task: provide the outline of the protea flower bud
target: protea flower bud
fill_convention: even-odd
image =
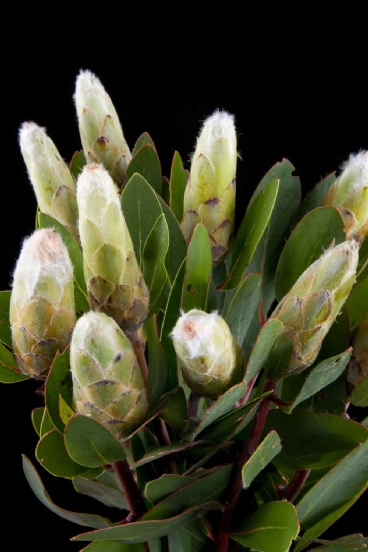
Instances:
[[[112,101],[97,77],[89,71],[81,71],[76,82],[75,102],[79,123],[80,135],[85,156],[89,163],[96,162],[103,164],[120,187],[125,183],[127,167],[131,159],[131,153],[124,137],[120,122]]]
[[[14,274],[13,289],[11,294],[10,313],[13,347],[17,364],[23,373],[36,377],[45,377],[47,371],[50,367],[55,357],[57,351],[63,352],[70,341],[72,332],[76,319],[74,304],[73,269],[67,250],[58,233],[50,229],[36,230],[33,235],[25,241]]]
[[[368,151],[363,151],[355,155],[351,155],[348,160],[343,166],[343,170],[341,174],[335,181],[328,191],[323,201],[323,205],[331,205],[339,209],[341,215],[344,221],[347,239],[351,239],[354,235],[358,235],[364,238],[368,233]]]
[[[347,372],[347,381],[355,386],[368,376],[368,316],[358,327],[353,340],[352,346],[353,348],[352,355]]]
[[[148,410],[148,394],[147,387],[130,341],[118,326],[115,321],[105,314],[91,311],[81,317],[76,324],[71,341],[71,366],[75,407],[82,414],[92,417],[103,424],[120,437],[128,436],[145,417]]]
[[[80,237],[83,250],[84,270],[91,309],[101,311],[113,317],[126,334],[136,330],[143,322],[147,315],[149,299],[149,292],[137,262],[129,232],[121,210],[117,188],[109,174],[100,164],[90,164],[85,167],[78,180],[77,189],[77,198],[80,215],[79,222]]]
[[[242,351],[237,343],[224,319],[215,311],[209,314],[197,309],[193,309],[186,313],[182,313],[177,322],[172,332],[173,343],[185,381],[192,390],[201,395],[216,398],[241,380],[244,370]]]
[[[26,122],[20,127],[19,140],[22,154],[26,164],[30,179],[34,189],[39,207],[41,211],[57,220],[67,228],[77,240],[78,238],[78,213],[76,197],[76,187],[73,177],[54,144],[47,135],[45,130],[31,122]]]
[[[343,243],[327,251],[302,274],[288,293],[281,301],[270,318],[278,319],[283,322],[285,329],[276,343],[276,347],[282,343],[288,338],[293,340],[292,354],[289,366],[285,368],[285,374],[296,373],[300,372],[311,365],[316,358],[322,344],[322,341],[336,318],[349,294],[355,279],[358,257],[359,244],[354,240]]]
[[[190,175],[184,195],[184,216],[181,224],[185,239],[189,241],[197,224],[202,222],[208,232],[212,245],[212,258],[214,264],[218,263],[226,254],[229,249],[234,227],[235,203],[235,182],[237,158],[237,148],[236,134],[233,116],[224,111],[217,111],[205,121],[197,141],[196,148],[192,160]]]

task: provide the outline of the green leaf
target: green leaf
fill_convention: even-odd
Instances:
[[[320,539],[315,540],[314,543],[323,544],[323,546],[313,549],[319,552],[325,551],[328,552],[350,552],[357,551],[368,547],[368,538],[364,538],[361,534],[351,534],[331,541]]]
[[[351,329],[355,328],[358,325],[365,319],[368,313],[368,276],[356,286],[352,290],[346,301],[346,306],[348,311]]]
[[[285,296],[305,270],[323,254],[326,249],[330,247],[332,243],[337,244],[341,243],[346,240],[346,235],[344,231],[344,223],[340,214],[334,207],[322,207],[312,211],[305,216],[293,231],[282,252],[277,267],[275,279],[275,291],[278,302]]]
[[[168,206],[170,198],[170,185],[169,180],[166,176],[162,176],[161,185],[161,197],[159,196],[167,206]]]
[[[253,347],[246,367],[245,381],[248,383],[257,375],[264,366],[272,349],[275,342],[283,330],[283,324],[279,321],[275,319],[271,319],[262,327],[257,337],[257,339]]]
[[[41,425],[45,409],[44,407],[39,407],[32,410],[31,417],[32,424],[38,436],[40,437],[41,429]]]
[[[99,541],[116,540],[131,544],[143,542],[169,534],[192,523],[198,517],[202,515],[209,510],[221,510],[221,506],[216,502],[211,501],[194,507],[176,516],[166,519],[145,521],[143,520],[128,524],[108,528],[108,530],[101,530],[85,533],[74,537],[73,541]]]
[[[209,474],[180,489],[174,493],[168,496],[154,506],[146,513],[142,516],[141,520],[154,520],[163,519],[168,517],[177,515],[182,511],[198,505],[202,502],[206,502],[220,498],[225,490],[227,486],[232,470],[232,465],[228,465],[213,469]]]
[[[247,386],[245,382],[242,382],[232,387],[217,399],[210,407],[204,415],[201,421],[192,436],[193,439],[197,437],[202,431],[221,417],[232,411],[236,402],[240,400],[245,394]]]
[[[168,455],[181,453],[182,451],[204,443],[201,441],[197,441],[195,442],[190,442],[171,444],[170,445],[158,446],[149,450],[148,452],[141,457],[141,459],[132,464],[131,467],[134,469],[141,466],[154,461],[158,460],[163,457]]]
[[[125,459],[125,452],[120,442],[111,432],[98,422],[91,418],[80,415],[74,415],[69,421],[65,429],[65,442],[68,453],[73,460],[78,463],[92,468],[102,466],[117,461]]]
[[[135,155],[142,147],[146,145],[150,145],[156,150],[154,143],[149,133],[147,132],[143,132],[139,137],[136,142],[132,151],[132,156],[136,156]]]
[[[367,277],[368,277],[368,237],[366,237],[360,247],[359,252],[359,261],[357,271],[357,276],[356,283],[358,284],[362,281]]]
[[[275,203],[279,188],[279,180],[273,180],[264,188],[249,206],[235,239],[232,254],[232,264],[227,279],[221,286],[221,290],[230,290],[238,286],[243,276],[245,270],[250,262],[270,219]]]
[[[258,307],[261,294],[261,280],[259,274],[250,274],[244,278],[244,279],[237,289],[235,294],[230,303],[225,319],[230,329],[232,334],[240,345],[243,343],[245,336]]]
[[[171,286],[172,286],[177,273],[181,265],[187,254],[187,245],[178,222],[173,213],[162,199],[158,198],[169,229],[169,238],[170,236],[169,247],[165,261],[166,267],[168,274],[168,279]]]
[[[298,212],[298,221],[303,217],[309,212],[321,206],[323,200],[327,192],[334,182],[336,178],[336,172],[332,172],[319,182],[313,189],[305,198],[302,203]]]
[[[347,400],[356,406],[360,407],[364,407],[368,406],[368,377],[366,377],[360,382],[359,382]]]
[[[168,398],[167,404],[160,414],[160,416],[172,429],[176,435],[180,435],[184,428],[186,422],[187,412],[187,406],[185,394],[182,388],[178,387],[175,391],[172,392]]]
[[[129,510],[124,493],[120,490],[115,489],[102,483],[97,481],[93,481],[80,477],[75,477],[73,480],[73,484],[76,491],[81,494],[91,497],[97,500],[107,506],[110,507]]]
[[[65,425],[60,416],[59,405],[60,395],[68,405],[71,406],[73,401],[72,384],[70,368],[70,352],[68,348],[63,354],[57,353],[57,354],[51,368],[46,381],[45,394],[45,401],[48,412],[54,426],[62,433],[63,433]]]
[[[48,413],[46,408],[44,408],[41,422],[39,435],[41,438],[47,433],[55,429],[55,426],[54,426]]]
[[[252,482],[255,478],[273,459],[282,449],[280,438],[278,434],[274,431],[271,431],[264,439],[249,459],[244,465],[242,469],[242,476],[244,489],[245,488],[249,487]]]
[[[180,154],[176,151],[173,158],[171,170],[170,181],[170,209],[172,210],[178,221],[181,221],[183,217],[184,195],[188,178],[188,174],[185,170],[183,164]]]
[[[281,501],[267,504],[261,507],[241,525],[241,529],[235,533],[231,533],[231,538],[242,545],[255,551],[266,552],[287,552],[290,548],[292,542],[297,536],[299,532],[299,525],[294,506],[290,502]]]
[[[340,514],[341,509],[344,509],[344,505],[351,504],[368,486],[368,442],[366,441],[355,448],[337,464],[323,477],[314,485],[308,493],[304,495],[297,505],[297,511],[302,529],[308,529],[307,533],[302,537],[307,539],[315,538],[323,531],[334,521],[336,520],[335,513]]]
[[[2,343],[12,349],[12,341],[10,323],[9,317],[10,305],[11,291],[0,291],[0,340]]]
[[[270,410],[265,426],[265,434],[274,429],[279,435],[282,441],[283,449],[274,461],[275,465],[282,468],[301,469],[311,469],[322,468],[334,464],[358,445],[368,439],[368,430],[352,420],[329,414],[319,413],[296,409],[289,415],[279,410]]]
[[[18,368],[13,354],[0,343],[0,383],[16,383],[24,380],[29,379],[29,376],[22,374]]]
[[[144,545],[140,543],[138,544],[128,544],[115,541],[96,541],[81,550],[80,552],[145,552]]]
[[[81,312],[86,312],[89,310],[89,306],[87,298],[87,290],[84,276],[83,259],[82,253],[76,241],[67,229],[55,219],[41,212],[38,215],[39,228],[51,228],[59,233],[62,240],[67,249],[73,266],[74,280],[74,289],[76,309]]]
[[[141,175],[160,196],[161,194],[161,180],[162,176],[161,171],[161,165],[156,150],[150,143],[147,143],[135,152],[127,170],[127,179],[129,179],[136,173]]]
[[[351,348],[346,351],[334,357],[324,360],[311,370],[305,378],[299,391],[293,400],[291,405],[284,410],[287,412],[291,412],[295,407],[308,398],[317,394],[322,389],[337,379],[341,375],[349,361],[351,354]],[[303,377],[304,373],[299,376]]]
[[[154,191],[147,181],[139,174],[134,174],[127,183],[121,195],[121,203],[122,209],[134,247],[134,250],[138,263],[141,267],[144,247],[147,239],[158,218],[162,215],[162,210],[160,204]]]
[[[32,490],[36,496],[42,503],[45,506],[54,513],[67,520],[80,525],[97,529],[108,527],[112,524],[110,521],[97,515],[82,513],[68,511],[57,506],[51,501],[50,497],[45,489],[39,476],[33,465],[27,457],[23,455],[23,469],[27,480]]]
[[[184,279],[185,265],[185,259],[180,267],[173,283],[171,291],[169,295],[161,329],[160,339],[166,352],[169,369],[166,391],[175,387],[178,383],[177,365],[176,354],[170,334],[174,327],[180,314],[180,309],[182,297],[182,291]]]
[[[169,245],[169,230],[163,213],[157,220],[152,229],[146,241],[143,252],[143,257],[142,270],[145,281],[150,291],[150,303],[148,316],[158,313],[162,296],[163,289],[167,279],[167,274],[165,266],[165,259]]]
[[[246,272],[260,273],[262,281],[262,296],[264,313],[268,312],[275,298],[274,281],[275,273],[281,252],[289,235],[291,226],[300,203],[301,194],[301,190],[299,178],[293,175],[294,167],[288,160],[284,159],[281,163],[276,163],[262,180],[253,195],[251,202],[270,182],[276,178],[280,181],[279,189],[272,215],[266,230],[258,246],[251,262]]]
[[[324,360],[342,353],[348,349],[350,342],[350,326],[348,312],[345,304],[341,311],[341,312],[332,325],[326,336],[323,340],[321,350],[316,360],[318,361]]]
[[[84,151],[76,151],[73,156],[70,163],[69,168],[75,180],[77,180],[84,167],[87,163],[85,156],[83,152]]]
[[[59,414],[62,421],[65,425],[66,425],[69,420],[75,413],[75,412],[66,402],[60,394],[59,396]]]
[[[265,374],[267,378],[277,383],[285,374],[290,363],[293,351],[293,343],[292,339],[286,339],[279,343],[275,344],[270,353],[265,366]]]
[[[180,475],[168,474],[164,474],[159,478],[155,480],[151,481],[146,485],[144,494],[150,502],[154,503],[184,487],[187,486],[195,481],[195,479],[191,477]]]
[[[171,534],[168,537],[168,544],[169,552],[188,552],[192,550],[191,541],[191,536],[185,529],[181,529]]]
[[[54,428],[53,430],[45,434],[38,443],[36,450],[36,457],[40,464],[49,472],[53,475],[58,477],[71,478],[84,473],[88,471],[88,468],[75,463],[69,456],[65,447],[63,436]]]
[[[182,309],[186,312],[192,309],[206,310],[208,290],[212,271],[212,262],[211,245],[207,231],[202,224],[198,224],[195,228],[189,244],[185,275],[183,286],[182,299]]]
[[[157,329],[156,318],[154,315],[146,322],[145,327],[147,333],[148,355],[148,377],[147,382],[149,393],[151,406],[155,405],[158,400],[164,392],[168,374],[168,366],[165,351],[159,339]]]

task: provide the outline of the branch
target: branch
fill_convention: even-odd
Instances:
[[[144,509],[142,498],[139,490],[135,481],[131,470],[126,460],[113,462],[111,465],[116,473],[123,488],[130,512],[130,513],[124,522],[129,523],[134,521],[143,515]]]
[[[292,502],[303,488],[310,474],[311,470],[303,470],[301,469],[296,471],[293,477],[283,492],[282,497],[290,502]]]
[[[131,334],[130,339],[138,361],[138,363],[142,371],[143,376],[146,381],[148,377],[148,370],[147,363],[145,358],[144,349],[142,342],[140,339],[137,330]]]

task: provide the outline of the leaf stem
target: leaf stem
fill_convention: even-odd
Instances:
[[[306,470],[301,469],[296,471],[293,477],[285,489],[283,493],[282,497],[290,502],[294,500],[303,488],[310,474],[311,470],[305,469]]]
[[[143,515],[144,509],[142,498],[139,490],[127,461],[125,460],[113,462],[111,465],[115,472],[123,488],[130,512],[124,523],[129,523],[134,521]]]
[[[138,361],[138,363],[142,371],[143,376],[147,381],[148,375],[148,368],[144,352],[144,347],[142,342],[138,334],[137,330],[131,334],[130,339]]]
[[[225,500],[225,510],[221,518],[218,537],[218,552],[228,552],[228,543],[231,519],[238,499],[243,488],[242,477],[242,469],[244,465],[249,459],[255,451],[261,438],[271,403],[270,397],[266,397],[260,404],[257,412],[249,435],[237,460]],[[277,383],[266,379],[264,387],[264,392],[275,391]]]

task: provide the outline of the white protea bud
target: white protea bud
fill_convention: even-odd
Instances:
[[[19,141],[22,154],[27,167],[28,173],[35,192],[38,204],[41,211],[57,220],[67,228],[77,240],[78,238],[78,213],[76,197],[76,188],[74,179],[69,169],[63,160],[52,140],[47,136],[46,130],[31,122],[24,122],[20,129]]]
[[[108,172],[99,164],[90,164],[85,167],[78,180],[77,191],[77,196],[79,211],[80,237],[83,250],[84,270],[90,305],[92,309],[104,312],[116,320],[125,332],[130,333],[138,329],[148,314],[149,293],[136,258],[131,238],[121,208],[117,188]]]
[[[196,148],[192,160],[190,175],[184,195],[184,214],[182,222],[182,227],[185,238],[189,241],[196,225],[201,222],[207,229],[212,245],[212,255],[214,264],[218,263],[225,255],[229,249],[234,229],[235,203],[235,183],[237,159],[237,143],[234,117],[225,111],[216,111],[204,123],[197,141]]]
[[[128,146],[115,108],[109,96],[98,78],[89,71],[81,71],[76,81],[75,102],[79,123],[79,127],[83,149],[88,162],[97,162],[103,164],[120,187],[125,183],[127,167],[131,159],[131,154]]]
[[[147,387],[132,346],[129,340],[113,319],[105,314],[91,311],[81,317],[76,324],[73,334],[71,345],[71,367],[73,382],[73,393],[75,406],[78,412],[94,418],[105,425],[120,437],[126,436],[135,429],[137,425],[143,421],[147,413],[149,405]]]
[[[242,352],[224,319],[215,311],[209,314],[197,309],[193,309],[186,313],[182,313],[177,322],[172,332],[173,343],[185,381],[192,390],[201,395],[216,398],[241,380],[244,369]]]
[[[23,247],[15,269],[10,307],[10,318],[14,353],[19,367],[22,372],[31,376],[44,377],[51,365],[57,351],[63,352],[70,341],[71,335],[76,319],[74,303],[73,268],[67,250],[58,233],[50,229],[42,229],[34,232],[32,236],[24,241]]]
[[[343,171],[328,191],[323,201],[323,205],[331,205],[337,208],[340,212],[345,224],[345,230],[347,235],[347,239],[351,239],[354,235],[363,238],[368,234],[368,151],[362,151],[355,155],[352,154],[342,167]]]

